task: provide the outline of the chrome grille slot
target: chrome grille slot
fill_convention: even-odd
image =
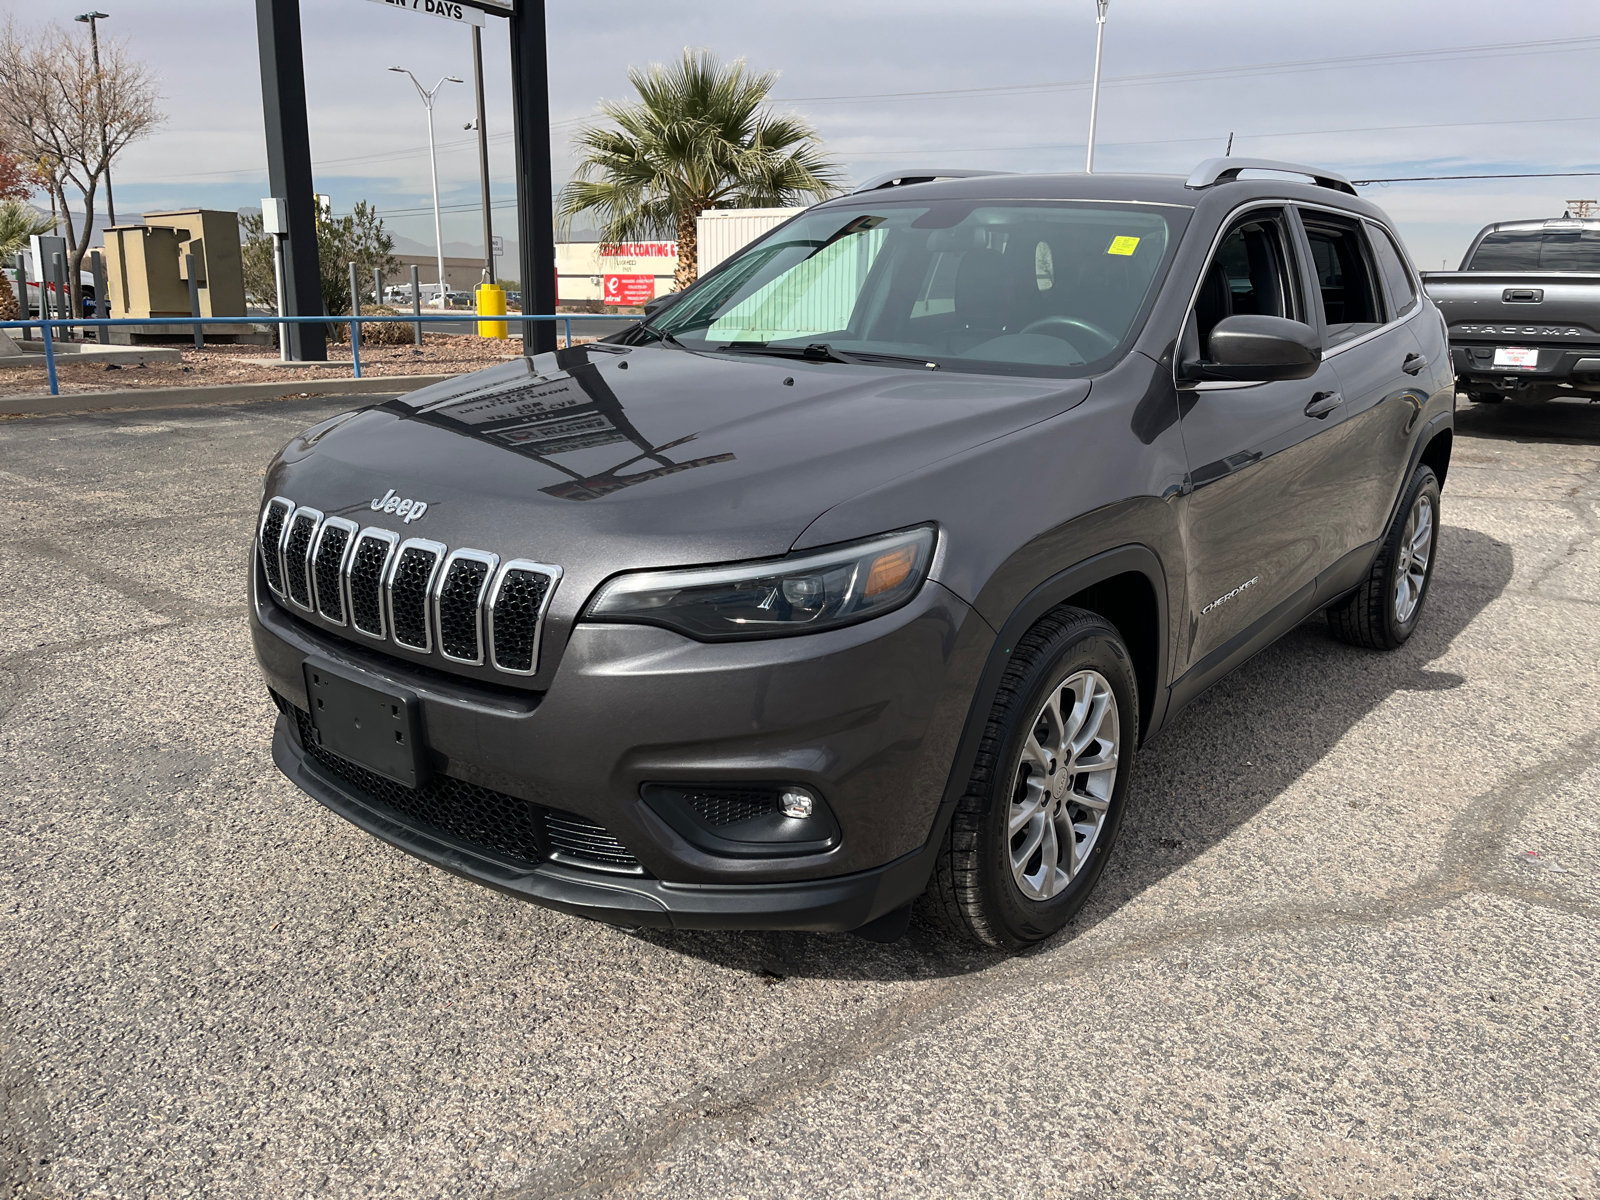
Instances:
[[[384,639],[387,633],[383,601],[383,587],[387,571],[398,537],[389,531],[369,528],[359,534],[345,564],[346,588],[352,628],[372,638]]]
[[[446,549],[442,544],[421,539],[410,539],[400,544],[388,580],[388,613],[394,641],[404,647],[426,653],[432,650],[431,623],[429,619],[429,598]]]
[[[286,520],[295,506],[285,497],[274,497],[268,504],[262,514],[258,541],[264,572],[269,588],[280,597],[285,593],[280,549]]]
[[[435,612],[441,652],[447,659],[479,666],[483,661],[482,628],[482,602],[498,562],[497,556],[476,550],[463,549],[450,553],[439,576],[435,601]]]
[[[342,576],[345,559],[357,527],[355,523],[342,518],[330,517],[325,520],[315,541],[311,555],[312,569],[311,573],[317,611],[326,619],[335,624],[344,625],[347,618]]]
[[[561,572],[558,566],[513,559],[501,568],[489,600],[488,634],[493,664],[497,669],[514,674],[532,675],[537,672],[539,644],[544,618]]]
[[[642,874],[639,862],[616,837],[604,828],[576,814],[553,809],[546,812],[546,834],[551,850],[551,858],[557,861],[577,859],[583,865],[603,865],[615,870]]]
[[[301,506],[291,516],[282,542],[283,574],[288,597],[293,604],[306,611],[314,611],[310,570],[310,555],[315,536],[323,515],[320,511]]]

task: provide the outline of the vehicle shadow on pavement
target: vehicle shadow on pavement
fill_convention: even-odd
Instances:
[[[1043,945],[1048,949],[1081,934],[1227,837],[1266,808],[1331,751],[1351,728],[1395,692],[1448,690],[1467,682],[1459,675],[1427,668],[1508,585],[1513,575],[1512,547],[1475,530],[1442,525],[1438,566],[1421,626],[1404,648],[1389,654],[1365,650],[1334,641],[1320,612],[1206,693],[1142,750],[1132,787],[1132,800],[1111,860],[1090,902],[1067,929]],[[1008,958],[952,942],[917,914],[906,936],[889,946],[848,935],[642,931],[637,935],[671,951],[775,980],[791,976],[885,981],[950,977],[982,970]]]
[[[1458,437],[1488,437],[1525,443],[1600,444],[1600,404],[1586,399],[1575,399],[1533,403],[1506,402],[1495,404],[1461,402],[1455,416],[1455,432]]]
[[[1296,783],[1381,703],[1395,693],[1445,691],[1467,683],[1460,674],[1428,669],[1485,608],[1503,593],[1514,575],[1512,547],[1477,530],[1442,524],[1438,563],[1422,622],[1413,637],[1397,651],[1386,653],[1349,646],[1333,639],[1320,612],[1207,692],[1143,749],[1134,782],[1134,795],[1112,859],[1088,905],[1060,938],[1077,936],[1235,832]],[[1365,778],[1354,781],[1353,796],[1337,803],[1353,803],[1383,781]],[[1331,823],[1354,818],[1354,812],[1330,814]]]

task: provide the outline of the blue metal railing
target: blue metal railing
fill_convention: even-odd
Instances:
[[[121,326],[189,326],[228,325],[284,326],[291,324],[353,324],[351,343],[354,377],[361,378],[359,325],[373,323],[438,324],[485,321],[524,325],[524,340],[528,325],[538,322],[563,322],[567,347],[572,345],[572,322],[591,320],[618,320],[618,314],[488,314],[481,316],[470,310],[456,313],[435,313],[391,315],[192,317],[112,318],[59,318],[0,321],[0,329],[40,329],[51,395],[60,395],[52,329],[81,327],[106,328]]]

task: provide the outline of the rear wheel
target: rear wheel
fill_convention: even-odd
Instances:
[[[969,785],[951,822],[930,889],[929,903],[934,919],[955,934],[989,946],[1018,950],[1058,932],[1086,901],[1104,867],[1122,818],[1138,734],[1137,685],[1129,654],[1115,628],[1096,614],[1064,607],[1045,616],[1015,646],[989,717]]]
[[[1397,513],[1363,584],[1350,596],[1327,609],[1330,631],[1342,641],[1374,649],[1393,650],[1403,644],[1414,632],[1420,620],[1436,556],[1441,492],[1434,471],[1424,464],[1414,471]]]

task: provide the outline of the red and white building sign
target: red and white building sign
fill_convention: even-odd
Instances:
[[[558,282],[561,303],[578,303],[597,300],[620,307],[637,307],[673,290],[677,261],[677,243],[670,241],[656,242],[634,242],[611,245],[595,243],[562,243],[557,246]]]
[[[603,302],[610,305],[638,306],[654,299],[656,292],[656,280],[654,274],[603,274]]]

